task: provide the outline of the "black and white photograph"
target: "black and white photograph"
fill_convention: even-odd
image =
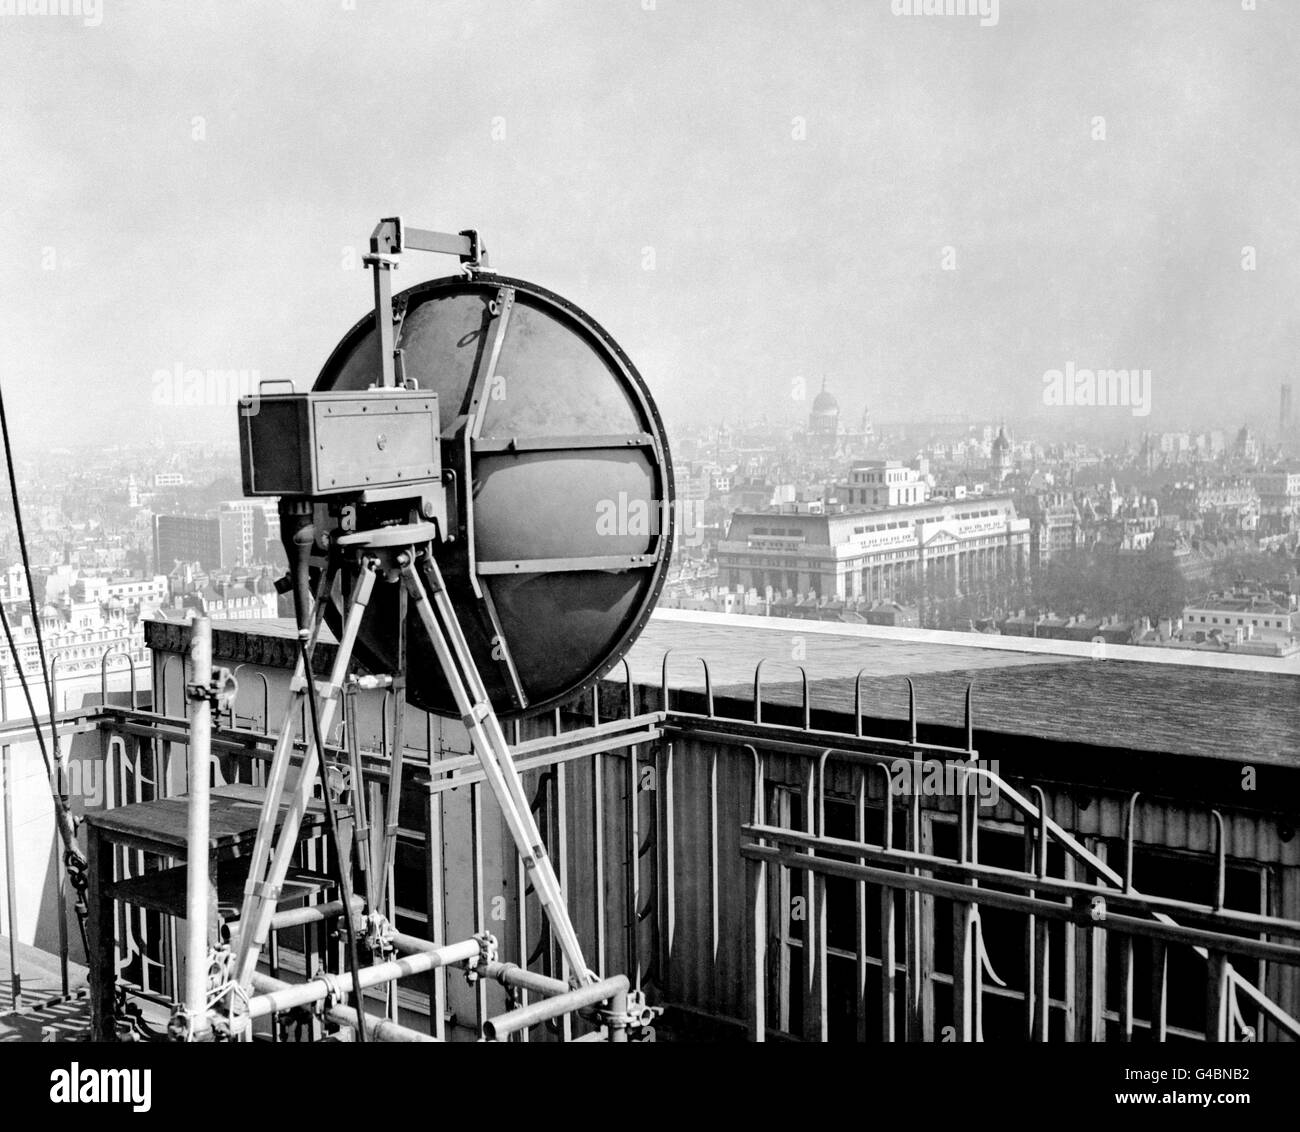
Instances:
[[[681,1067],[707,1093],[754,1074],[746,1044],[842,1046],[824,1076],[971,1116],[1000,1080],[1022,1111],[1172,1115],[1290,1102],[1300,1007],[1300,0],[0,0],[0,786],[0,1074],[20,1113],[219,1119],[235,1110],[295,1119],[413,1110],[441,1068],[470,1084],[476,1055],[402,1050],[399,1044],[702,1044],[731,1051]],[[919,1075],[921,1043],[974,1048]]]

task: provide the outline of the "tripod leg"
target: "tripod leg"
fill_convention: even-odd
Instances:
[[[377,911],[382,904],[388,881],[399,824],[401,781],[404,748],[404,729],[407,652],[406,637],[406,623],[408,608],[408,591],[404,585],[399,587],[397,662],[392,686],[394,710],[389,779],[385,814],[386,820],[373,883],[375,891],[371,911]]]
[[[491,748],[503,755],[510,773],[503,776],[505,785],[517,811],[526,817],[528,826],[533,831],[531,844],[541,857],[546,858],[546,850],[539,831],[531,818],[532,808],[518,775],[514,771],[510,750],[495,713],[490,707],[490,698],[472,657],[458,620],[447,596],[444,581],[432,555],[426,553],[417,562],[423,572],[434,610],[438,616],[450,651],[455,660],[461,683],[466,688],[473,703],[485,705],[486,710],[481,721],[490,741]]]
[[[265,942],[279,893],[297,845],[297,837],[310,800],[319,760],[324,755],[314,742],[307,742],[298,780],[292,793],[289,807],[282,823],[265,880],[256,886],[256,895],[246,897],[235,967],[235,980],[244,988],[250,985],[260,950]],[[321,740],[329,733],[342,685],[347,673],[356,639],[375,580],[374,566],[368,562],[363,565],[352,592],[342,633],[328,685],[317,687],[323,701],[320,706],[319,733]],[[268,794],[263,815],[264,820],[268,813],[273,826],[278,813],[279,797]],[[306,678],[304,673],[301,687],[295,682],[295,695],[305,695]]]
[[[404,581],[449,684],[488,783],[502,811],[526,870],[533,874],[534,888],[575,978],[581,986],[592,979],[547,852],[528,805],[505,738],[445,594],[436,564],[428,554],[420,562],[427,574],[437,613],[411,561],[402,566]]]
[[[345,735],[351,773],[351,803],[354,839],[358,858],[358,867],[362,874],[365,886],[368,907],[373,907],[374,896],[371,877],[369,807],[359,747],[359,722],[357,716],[358,707],[355,688],[346,692]]]
[[[284,721],[276,743],[265,787],[265,797],[251,859],[241,917],[241,923],[248,923],[255,901],[260,898],[260,887],[270,855],[278,814],[278,808],[292,760],[297,712],[306,684],[306,675],[301,654],[297,659]],[[324,621],[325,599],[337,573],[337,564],[331,563],[321,579],[312,613],[307,653],[312,653]]]

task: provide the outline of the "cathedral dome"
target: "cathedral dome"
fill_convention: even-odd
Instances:
[[[815,414],[839,414],[839,405],[837,399],[830,393],[823,388],[814,399],[811,411]]]

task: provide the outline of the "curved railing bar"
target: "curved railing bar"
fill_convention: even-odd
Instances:
[[[183,662],[174,654],[166,653],[163,657],[160,673],[160,687],[154,690],[157,700],[155,707],[157,713],[165,717],[167,713],[166,705],[167,701],[167,684],[168,666],[174,660],[182,664],[182,682],[183,680]]]
[[[1138,801],[1141,791],[1134,791],[1128,800],[1127,807],[1125,833],[1125,862],[1123,891],[1130,894],[1133,890],[1134,848],[1135,826]]]
[[[885,781],[883,807],[884,826],[883,837],[885,848],[893,848],[893,780],[888,766],[883,763],[877,764],[883,773]]]
[[[825,769],[829,756],[833,753],[834,748],[826,748],[819,757],[816,768],[817,800],[816,810],[817,824],[817,835],[825,837]]]
[[[861,679],[866,669],[858,669],[854,683],[854,699],[855,737],[860,738],[864,737],[862,722],[862,712]]]
[[[910,743],[916,745],[918,741],[918,727],[915,685],[911,678],[907,676],[906,680],[908,687],[908,714]]]
[[[109,658],[115,655],[123,655],[127,662],[130,679],[130,708],[135,711],[137,700],[137,684],[135,666],[128,650],[123,651],[123,647],[119,644],[114,644],[105,649],[100,661],[101,675],[101,703],[107,705],[108,695],[107,672]]]
[[[754,692],[754,715],[753,722],[759,725],[762,721],[762,684],[761,673],[762,667],[769,658],[765,657],[759,659],[755,666],[753,686]],[[803,726],[804,730],[811,730],[811,715],[809,683],[806,669],[801,665],[796,665],[801,675]]]
[[[973,713],[972,709],[973,681],[967,683],[965,694],[964,713],[964,721],[966,741],[966,750],[973,756],[975,752],[973,740]]]
[[[1224,909],[1226,882],[1226,859],[1225,826],[1222,813],[1216,808],[1211,811],[1216,829],[1216,889],[1213,907],[1216,912]]]

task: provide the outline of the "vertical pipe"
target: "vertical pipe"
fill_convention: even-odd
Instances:
[[[518,898],[516,903],[519,965],[526,970],[528,963],[527,895],[527,874],[522,857],[516,854],[516,882]],[[525,1007],[529,1004],[529,992],[525,986],[513,987],[518,1006]],[[529,1027],[523,1027],[513,1036],[519,1043],[527,1043],[529,1039]]]
[[[1043,918],[1036,921],[1035,928],[1034,972],[1034,1008],[1032,1018],[1031,1040],[1046,1044],[1050,1039],[1050,961],[1050,921]]]
[[[391,864],[386,873],[386,906],[390,921],[395,923],[397,918],[396,883],[396,873],[395,864]],[[399,1022],[400,1012],[397,981],[395,979],[389,986],[388,1016],[390,1021]],[[396,842],[394,846],[393,861],[396,857]]]
[[[482,800],[478,782],[469,784],[471,819],[473,923],[475,935],[484,931],[483,910],[483,898],[484,880]],[[478,1035],[482,1036],[483,1025],[487,1018],[487,981],[480,977],[475,984],[476,1015]]]
[[[896,959],[896,894],[894,888],[884,885],[880,891],[881,971],[881,1039],[889,1044],[895,1041],[895,1022],[897,1010]],[[893,836],[891,779],[887,768],[882,764],[884,775],[883,811],[884,815],[883,844],[888,851],[893,849]],[[859,833],[859,840],[865,841],[865,827]],[[865,883],[862,887],[863,902],[865,906]],[[865,771],[862,775],[865,784]]]
[[[983,935],[983,925],[979,910],[979,905],[977,901],[971,906],[974,920],[972,970],[973,1002],[973,1040],[983,1042],[983,983],[985,950]],[[971,819],[969,860],[972,865],[978,865],[979,833],[979,798],[978,791],[971,793],[969,789],[972,774],[964,772],[968,790]],[[978,881],[972,881],[972,887],[978,887]],[[970,759],[975,759],[973,750]]]
[[[975,990],[974,969],[978,962],[975,952],[975,927],[972,901],[952,899],[953,946],[953,1023],[957,1042],[972,1042],[977,1032],[975,1022]],[[958,837],[958,858],[963,865],[970,861],[970,852],[966,775],[961,775],[958,781],[957,803],[959,808]]]
[[[709,848],[709,892],[711,961],[716,974],[720,937],[719,847],[718,812],[718,748],[713,746],[710,757],[708,798]]]
[[[628,764],[628,879],[629,901],[627,921],[628,925],[628,964],[632,974],[632,987],[640,992],[642,985],[642,974],[639,943],[640,889],[640,803],[639,748],[634,745],[629,749]]]
[[[766,862],[761,860],[746,860],[746,875],[748,890],[750,939],[749,944],[751,974],[750,987],[749,1018],[750,1040],[763,1043],[766,1039],[766,946],[767,932],[766,923],[767,903]]]
[[[909,1042],[923,1041],[924,1022],[923,1005],[925,986],[923,953],[923,903],[919,891],[905,894],[905,936],[907,953],[905,994],[906,1016],[906,1037]],[[910,781],[911,795],[908,804],[908,835],[906,843],[909,850],[916,854],[922,851],[922,839],[920,805],[920,782],[921,766],[919,754],[913,750]],[[909,681],[909,714],[913,720],[910,730],[915,742],[915,726],[914,695]],[[921,876],[920,868],[912,868],[911,875]]]
[[[193,1031],[206,1027],[206,992],[209,883],[208,877],[210,797],[209,760],[212,724],[212,705],[208,694],[212,681],[212,643],[210,622],[205,616],[193,621],[190,654],[192,691],[188,697],[189,731],[188,764],[187,883],[186,913],[187,929],[185,987],[183,1006]]]
[[[0,759],[3,763],[4,862],[6,878],[7,912],[12,998],[12,1010],[19,1013],[22,1009],[22,988],[16,948],[19,930],[17,920],[16,904],[17,900],[16,888],[12,798],[13,781],[11,745],[5,744],[0,749]]]
[[[609,1012],[616,1016],[625,1016],[628,1010],[629,1000],[628,991],[624,980],[623,989],[618,990],[609,998]],[[608,1027],[608,1041],[612,1043],[626,1043],[628,1039],[626,1026],[619,1022]],[[565,1019],[570,1018],[571,1014],[566,1014]]]
[[[1063,944],[1062,948],[1064,1013],[1064,1040],[1068,1042],[1078,1042],[1079,1021],[1077,946],[1081,930],[1068,922],[1063,924]],[[1075,858],[1068,853],[1063,853],[1063,872],[1065,881],[1074,881],[1076,877]],[[1079,825],[1076,818],[1075,829]]]
[[[595,953],[598,975],[603,979],[606,975],[607,960],[604,844],[605,838],[604,815],[604,755],[598,751],[592,758],[592,803],[594,866],[594,905]],[[598,721],[598,703],[594,702],[593,713]],[[521,935],[521,955],[524,946]],[[595,691],[593,687],[593,699],[595,702]]]
[[[765,861],[748,860],[746,867],[748,890],[749,959],[751,970],[749,1012],[750,1037],[753,1042],[764,1042],[766,1038],[767,984],[766,961],[767,934],[767,878]],[[762,758],[753,746],[746,745],[753,759],[753,792],[751,822],[761,826],[764,822],[764,787],[765,777]]]
[[[273,979],[278,979],[280,974],[279,953],[279,932],[273,928],[268,935],[267,948],[269,976]],[[282,1019],[280,1013],[272,1013],[270,1020],[270,1041],[277,1044],[280,1040],[281,1023]]]
[[[825,1041],[827,1012],[826,985],[825,977],[827,956],[824,945],[826,918],[825,877],[823,873],[800,869],[797,873],[803,888],[805,900],[802,947],[803,969],[803,1036],[808,1041]],[[803,787],[804,831],[821,835],[820,820],[824,785],[814,763],[809,761]],[[805,854],[810,857],[816,855],[810,848]]]
[[[442,792],[430,791],[428,795],[426,855],[425,854],[428,919],[427,937],[435,944],[445,943],[445,924],[443,858],[443,831]],[[436,1040],[445,1041],[446,989],[446,971],[441,966],[430,973],[430,1033]]]
[[[655,806],[661,818],[656,834],[656,858],[662,879],[658,886],[661,903],[660,939],[661,949],[659,977],[661,990],[668,995],[671,984],[671,967],[675,942],[675,836],[673,743],[662,744],[659,757],[660,771],[656,776]]]
[[[864,880],[855,883],[855,950],[857,1014],[856,1038],[859,1043],[867,1042],[869,1005],[867,980],[869,967],[866,954],[866,942],[868,913],[867,886]],[[860,843],[866,843],[867,768],[858,767],[855,776],[855,839]],[[884,961],[882,956],[882,979],[884,974]],[[882,1018],[882,1033],[886,1024]]]
[[[56,875],[57,917],[59,959],[62,997],[67,998],[70,994],[69,945],[67,926],[67,873],[60,860],[59,848],[56,844]],[[62,780],[63,774],[61,768],[59,774]],[[60,793],[64,792],[61,784]]]
[[[556,802],[555,811],[556,834],[553,844],[553,854],[561,898],[568,907],[568,832],[567,765],[562,762],[554,767],[554,782]],[[572,1014],[567,1012],[560,1018],[561,1038],[564,1042],[572,1041]],[[568,983],[571,972],[567,957],[561,947],[559,955],[559,970],[562,981]],[[579,971],[571,973],[580,983],[586,972]],[[557,708],[556,717],[556,735],[560,733],[560,716]]]
[[[1024,1005],[1024,1029],[1026,1040],[1032,1041],[1036,991],[1035,980],[1035,916],[1029,912],[1025,918],[1025,931],[1024,944],[1026,961]],[[1026,813],[1023,822],[1023,867],[1026,873],[1036,876],[1036,847],[1034,839],[1034,829]],[[1025,893],[1032,899],[1036,893],[1032,888]]]

